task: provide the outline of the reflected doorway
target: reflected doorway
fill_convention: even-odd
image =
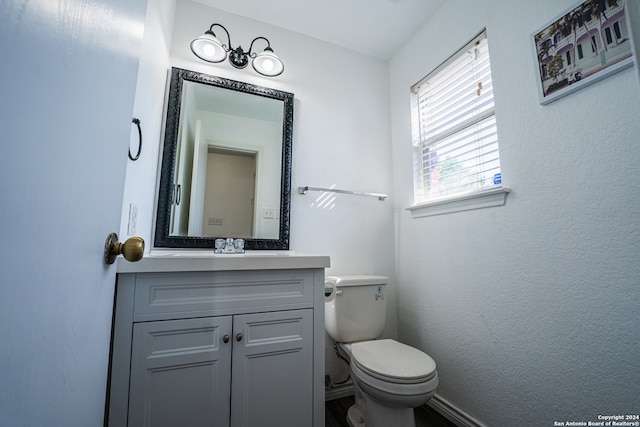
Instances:
[[[252,238],[254,231],[254,224],[257,152],[232,150],[209,146],[207,156],[206,177],[202,231],[203,236],[231,236],[243,238]]]

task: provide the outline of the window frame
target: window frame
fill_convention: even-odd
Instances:
[[[468,210],[505,205],[506,197],[511,190],[501,184],[485,189],[442,197],[416,203],[416,167],[414,158],[414,170],[412,177],[414,204],[407,209],[414,218],[437,215]],[[418,143],[419,148],[416,147],[415,138],[420,132],[417,117],[417,109],[418,96],[415,92],[415,88],[432,78],[471,48],[478,41],[487,37],[485,28],[467,43],[417,83],[411,87],[411,119],[413,132],[412,143],[412,156],[416,149],[423,151],[424,141]],[[495,108],[489,116],[495,117]],[[417,137],[421,139],[421,135]]]

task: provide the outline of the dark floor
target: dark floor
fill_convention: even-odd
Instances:
[[[325,427],[349,427],[346,418],[347,410],[354,402],[353,396],[327,401],[325,405]],[[455,427],[455,425],[427,405],[415,409],[416,427]]]

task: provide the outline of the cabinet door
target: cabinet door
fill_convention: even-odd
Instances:
[[[195,427],[229,426],[229,400],[232,342],[225,343],[223,337],[232,333],[232,316],[135,323],[133,331],[128,426],[170,427],[183,426]]]
[[[256,427],[313,426],[313,420],[313,309],[296,310],[242,315],[234,315],[234,339],[231,398],[231,427]]]

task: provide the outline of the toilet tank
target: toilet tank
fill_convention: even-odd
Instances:
[[[385,289],[388,278],[383,276],[363,275],[345,275],[341,276],[326,276],[325,281],[325,328],[328,334],[334,341],[346,343],[367,340],[375,339],[383,334],[386,318],[386,296]]]

